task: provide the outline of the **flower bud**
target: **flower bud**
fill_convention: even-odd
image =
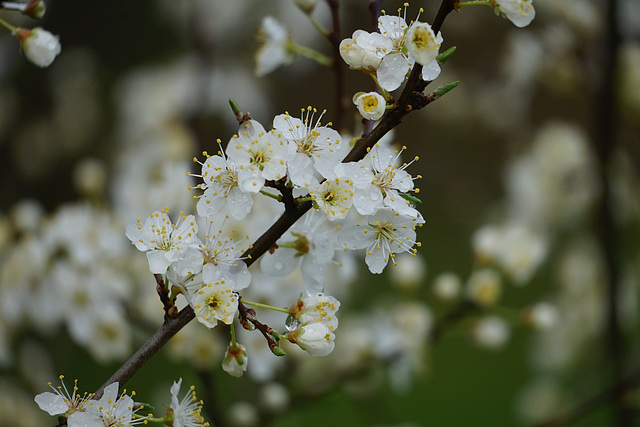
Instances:
[[[30,0],[27,4],[22,12],[25,15],[35,19],[39,19],[43,17],[46,11],[46,7],[44,1],[40,0]]]
[[[353,102],[356,106],[362,117],[368,120],[379,120],[384,114],[386,110],[386,101],[381,95],[375,92],[364,93],[360,92],[354,95]]]
[[[317,4],[317,0],[294,0],[294,2],[299,9],[304,13],[308,15],[310,15],[314,10]]]
[[[240,344],[235,343],[231,343],[228,347],[224,358],[222,362],[222,366],[223,370],[232,376],[239,377],[246,371],[248,363],[248,359],[246,347]]]
[[[335,336],[327,325],[322,323],[312,323],[303,326],[299,329],[289,334],[289,341],[300,346],[304,350],[313,356],[325,356],[331,353],[335,346]]]
[[[57,55],[61,52],[61,48],[58,37],[41,28],[38,27],[31,30],[20,28],[15,31],[14,36],[18,39],[21,44],[22,50],[27,58],[33,63],[40,67],[49,67]]]

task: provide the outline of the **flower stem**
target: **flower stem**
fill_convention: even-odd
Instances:
[[[329,67],[333,65],[333,59],[313,49],[297,44],[293,42],[287,42],[287,49],[291,52],[307,57],[314,60],[320,64]]]
[[[309,201],[312,201],[313,199],[310,195],[309,197],[299,198],[294,199],[296,203],[301,203]]]
[[[307,15],[307,16],[310,22],[313,26],[323,37],[328,39],[330,36],[330,32],[321,24],[310,14]]]
[[[282,308],[270,306],[262,303],[248,301],[243,298],[242,301],[244,304],[251,305],[257,307],[269,309],[289,314],[289,309]]]
[[[269,193],[269,192],[262,190],[260,190],[260,193],[266,196],[274,199],[278,201],[278,202],[282,202],[282,196]]]
[[[231,322],[230,327],[231,343],[232,347],[236,347],[237,346],[235,334],[235,326],[233,322],[232,324]]]
[[[13,34],[15,34],[18,30],[18,28],[13,26],[7,22],[2,19],[0,19],[0,25],[8,30]]]
[[[372,73],[368,73],[369,75],[374,81],[376,85],[387,102],[391,97],[391,96],[389,92],[382,88],[378,80],[375,72],[370,72]]]
[[[490,5],[490,1],[488,0],[479,0],[475,1],[470,1],[457,3],[456,7],[458,8],[466,6],[483,5]]]

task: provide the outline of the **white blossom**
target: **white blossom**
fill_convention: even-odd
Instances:
[[[328,355],[332,352],[335,346],[335,336],[328,325],[317,322],[304,325],[295,331],[289,334],[289,341],[296,343],[304,350],[313,356],[319,357]]]
[[[118,396],[119,382],[114,382],[104,388],[103,396],[98,400],[88,400],[85,406],[85,412],[79,412],[72,423],[70,418],[68,422],[69,427],[120,427],[129,426],[146,423],[146,417],[138,417],[134,418],[134,413],[143,407],[134,408],[135,403],[131,396],[126,395],[126,390]]]
[[[340,54],[343,59],[352,69],[376,70],[380,66],[381,58],[374,50],[360,46],[357,42],[357,38],[362,34],[369,34],[362,30],[356,30],[350,38],[343,39],[339,47]]]
[[[378,210],[375,215],[368,217],[368,225],[357,225],[345,226],[338,235],[338,242],[348,249],[366,249],[365,261],[371,272],[377,274],[382,272],[390,259],[394,258],[396,253],[409,252],[414,254],[418,251],[413,246],[420,246],[420,242],[416,242],[416,234],[415,227],[425,222],[421,217],[413,217],[401,215],[388,208]]]
[[[401,214],[416,217],[420,214],[412,207],[409,201],[404,199],[400,194],[415,191],[412,176],[404,170],[419,157],[415,157],[412,162],[399,165],[398,162],[401,152],[393,151],[386,147],[375,145],[363,160],[358,162],[340,163],[335,170],[338,175],[349,177],[353,182],[355,187],[354,198],[354,206],[360,215],[372,215],[381,208],[386,206]]]
[[[237,245],[232,235],[223,233],[222,229],[224,225],[224,221],[218,229],[214,225],[214,221],[210,221],[209,228],[202,247],[202,252],[204,259],[203,275],[207,277],[216,270],[220,270],[220,274],[225,277],[232,286],[234,290],[240,290],[248,287],[251,282],[251,274],[241,256],[243,252]]]
[[[468,298],[475,303],[484,306],[490,306],[495,304],[501,296],[502,290],[502,282],[500,274],[496,270],[489,268],[483,268],[485,269],[476,270],[472,273],[468,280],[466,289]]]
[[[174,226],[168,215],[168,209],[161,211],[155,211],[142,223],[142,219],[138,219],[137,223],[128,225],[126,229],[126,234],[138,250],[147,252],[147,256],[151,272],[155,274],[164,274],[171,263],[178,260],[182,257],[189,246],[197,246],[199,242],[197,235],[197,226],[194,216],[181,213],[181,217]]]
[[[436,35],[428,23],[416,22],[407,30],[405,45],[412,58],[418,63],[424,66],[431,64],[435,60],[439,53],[439,49],[443,41],[440,32]]]
[[[476,342],[482,346],[491,349],[498,349],[504,346],[510,335],[510,329],[506,321],[499,317],[494,315],[490,315],[485,317],[478,322],[472,331],[472,335]]]
[[[515,25],[520,28],[528,26],[535,17],[535,11],[531,0],[494,0],[497,8],[500,13],[504,15]]]
[[[288,30],[272,16],[267,16],[263,18],[259,33],[262,44],[256,54],[256,74],[259,78],[273,71],[282,65],[289,63],[293,60],[293,56],[287,49],[287,44],[290,38]]]
[[[331,176],[335,165],[339,163],[345,155],[343,147],[346,148],[339,133],[327,125],[321,126],[320,121],[324,111],[314,123],[315,108],[309,107],[302,109],[301,119],[291,117],[288,113],[277,115],[273,122],[273,128],[281,133],[289,142],[289,153],[287,158],[288,170],[288,176],[294,185],[301,187],[306,187],[314,182],[313,170],[317,171],[322,177],[327,178]]]
[[[335,178],[333,179],[328,179],[316,186],[312,186],[309,191],[315,204],[320,211],[324,212],[329,220],[332,221],[339,219],[344,219],[347,215],[353,203],[353,186],[352,181],[348,179]]]
[[[22,50],[29,61],[42,68],[47,67],[52,64],[55,58],[61,51],[61,46],[58,37],[39,27],[30,30],[26,29],[18,29],[14,34],[21,43]]]
[[[78,394],[77,380],[74,380],[74,385],[70,393],[63,380],[64,376],[62,375],[59,377],[62,385],[54,387],[49,381],[48,386],[55,392],[44,392],[37,395],[34,400],[41,409],[52,415],[62,415],[66,414],[69,418],[71,423],[75,413],[83,411],[87,400],[93,396],[86,393],[82,395]]]
[[[436,59],[438,55],[443,39],[440,32],[436,35],[428,23],[416,22],[408,29],[406,36],[407,40],[405,44],[407,48],[410,57],[423,66],[422,73],[422,79],[426,81],[431,81],[438,77],[441,71],[440,65]]]
[[[434,278],[432,286],[434,294],[439,298],[445,301],[451,301],[459,296],[462,286],[460,277],[456,274],[452,272],[443,272]]]
[[[319,219],[315,211],[310,211],[299,224],[292,226],[290,233],[294,239],[282,237],[278,240],[278,247],[273,253],[267,252],[261,257],[260,266],[264,274],[273,277],[283,277],[288,275],[300,266],[304,282],[305,292],[310,296],[322,291],[324,287],[326,266],[332,259],[335,251],[328,231],[321,226],[326,223],[321,215]]]
[[[290,310],[290,315],[303,325],[314,323],[322,323],[328,326],[331,332],[338,328],[338,321],[336,313],[340,306],[340,302],[334,297],[320,293],[299,299],[297,303]]]
[[[238,297],[232,288],[231,283],[221,275],[219,270],[217,270],[203,276],[204,284],[202,288],[195,292],[191,299],[191,305],[199,322],[210,328],[214,328],[219,320],[226,324],[231,324],[238,309]]]
[[[262,189],[265,180],[277,181],[286,175],[286,160],[288,148],[282,133],[275,131],[266,132],[261,124],[253,119],[241,124],[238,134],[233,136],[229,142],[227,149],[228,158],[237,164],[238,176],[238,185],[242,191],[257,193]]]
[[[558,323],[560,318],[560,314],[557,307],[555,305],[545,302],[541,302],[536,304],[528,310],[527,317],[533,326],[539,330],[543,331],[553,329]]]
[[[205,162],[201,163],[202,167],[201,175],[191,174],[192,176],[196,176],[202,178],[203,182],[195,186],[203,191],[203,195],[198,196],[197,210],[199,216],[211,217],[224,210],[234,219],[241,220],[245,218],[251,211],[253,204],[253,200],[250,194],[240,189],[238,179],[238,165],[233,161],[229,159],[225,156],[224,151],[220,149],[219,155],[210,156],[206,154],[207,158]]]
[[[490,260],[498,264],[514,281],[518,285],[523,285],[527,283],[538,267],[545,259],[548,248],[548,242],[545,234],[521,223],[511,222],[499,226],[487,225],[474,232],[473,244],[476,255],[483,260]]]
[[[383,96],[376,92],[370,92],[366,93],[361,92],[354,94],[353,102],[364,119],[371,120],[379,120],[384,114],[386,110],[386,102]]]
[[[173,427],[195,427],[208,426],[209,424],[204,422],[204,419],[201,414],[203,403],[201,400],[197,400],[194,386],[191,386],[182,399],[179,398],[179,394],[182,382],[182,378],[180,378],[178,382],[174,382],[170,390],[171,396],[171,403],[170,407],[173,412]]]

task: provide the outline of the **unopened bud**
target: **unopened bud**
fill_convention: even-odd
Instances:
[[[13,34],[19,41],[25,55],[31,62],[40,67],[48,67],[53,62],[55,58],[61,51],[60,43],[58,37],[41,28],[38,27],[30,30],[22,28],[17,29]]]
[[[317,4],[317,0],[294,0],[294,2],[299,9],[306,14],[309,15],[313,12]]]
[[[22,12],[25,15],[35,19],[39,19],[43,17],[46,11],[46,7],[44,1],[40,0],[30,0],[27,4]]]
[[[272,348],[272,353],[277,356],[285,356],[286,354],[286,352],[279,347],[275,346],[277,347]]]
[[[228,347],[224,358],[222,362],[222,367],[225,372],[234,377],[241,377],[246,370],[248,363],[248,359],[246,347],[240,344],[235,343],[231,343]]]

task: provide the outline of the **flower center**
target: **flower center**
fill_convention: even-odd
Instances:
[[[210,296],[206,299],[206,303],[210,310],[215,310],[221,306],[222,302],[222,300],[218,297],[217,293],[216,295],[212,295]]]

